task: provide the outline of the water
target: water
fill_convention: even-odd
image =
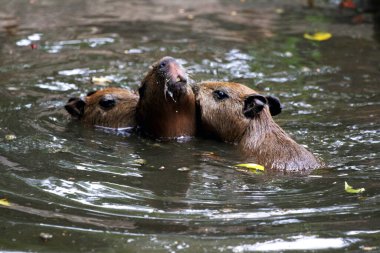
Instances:
[[[1,171],[0,198],[5,198],[11,203],[10,207],[0,206],[0,250],[30,252],[189,252],[321,251],[336,252],[380,251],[379,138],[380,111],[379,106],[380,58],[379,43],[373,39],[374,31],[371,24],[350,25],[349,13],[341,14],[330,8],[309,10],[292,1],[250,1],[232,2],[222,1],[160,2],[132,1],[53,1],[33,0],[27,1],[1,1],[0,20],[0,112],[0,167]],[[233,168],[242,159],[235,146],[197,138],[182,142],[158,142],[131,135],[83,127],[70,119],[62,107],[68,99],[102,87],[91,84],[91,77],[105,77],[111,81],[110,85],[136,89],[149,65],[164,55],[172,55],[185,65],[194,80],[225,80],[241,82],[253,88],[279,97],[285,106],[283,113],[276,117],[276,121],[300,143],[306,146],[329,165],[308,175],[281,175],[244,173]],[[304,40],[303,33],[323,29],[333,33],[333,40],[321,43]],[[366,187],[364,194],[349,194],[344,191],[345,180],[355,188]],[[54,237],[43,241],[39,233],[48,233]]]

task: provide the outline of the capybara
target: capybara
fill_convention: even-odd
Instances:
[[[195,98],[194,94],[188,82],[188,77],[183,67],[172,57],[165,57],[152,65],[150,70],[143,80],[139,92],[140,97],[136,111],[136,118],[139,129],[145,134],[154,138],[171,138],[183,136],[191,136],[195,135],[196,127]]]
[[[248,159],[252,159],[257,163],[263,165],[268,169],[286,172],[301,172],[321,167],[321,162],[311,153],[302,146],[296,143],[279,125],[274,122],[272,116],[279,114],[282,108],[278,99],[271,96],[264,96],[259,94],[250,88],[241,84],[225,82],[206,82],[195,85],[194,90],[196,97],[197,111],[200,122],[200,131],[205,135],[213,135],[224,141],[238,144]]]
[[[165,57],[153,64],[143,80],[141,86],[138,91],[138,95],[126,89],[118,88],[108,88],[89,94],[84,99],[78,98],[71,98],[66,105],[65,108],[73,117],[79,119],[83,122],[88,124],[114,128],[138,126],[142,133],[154,138],[172,138],[184,136],[195,136],[196,128],[195,96],[188,82],[188,78],[185,70],[173,57]]]
[[[133,92],[127,89],[111,87],[88,93],[84,99],[80,98],[70,98],[65,107],[71,116],[78,119],[86,124],[114,128],[135,128],[136,126],[135,114],[139,96]]]

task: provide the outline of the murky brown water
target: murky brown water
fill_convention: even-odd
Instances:
[[[340,252],[380,251],[380,168],[379,164],[380,82],[380,46],[373,38],[374,33],[372,23],[352,25],[348,14],[329,8],[309,10],[292,1],[220,1],[120,1],[88,1],[17,0],[0,2],[0,166],[1,172],[0,197],[10,200],[11,207],[0,206],[0,251],[45,252],[234,252],[304,250]],[[91,85],[90,78],[103,76],[113,81],[111,85],[136,89],[149,64],[165,55],[176,57],[186,66],[194,80],[224,80],[237,81],[279,97],[285,106],[284,112],[276,118],[277,122],[299,142],[307,146],[328,163],[330,168],[318,170],[308,176],[286,175],[259,175],[237,171],[233,166],[242,158],[233,146],[215,141],[194,138],[186,142],[159,142],[121,133],[111,133],[84,127],[70,120],[63,108],[67,99],[101,87]],[[303,40],[303,32],[326,30],[333,33],[333,39],[322,43]],[[349,194],[344,191],[345,180],[356,188],[365,187],[364,194]],[[54,236],[45,242],[39,238],[42,232]]]

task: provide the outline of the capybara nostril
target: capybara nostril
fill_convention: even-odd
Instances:
[[[171,57],[167,56],[163,58],[161,58],[163,59],[159,62],[158,67],[160,71],[166,71],[168,70],[168,66],[173,62],[176,63],[175,59]]]
[[[159,64],[159,68],[160,70],[164,70],[164,69],[167,65],[167,61],[166,60],[164,61]]]

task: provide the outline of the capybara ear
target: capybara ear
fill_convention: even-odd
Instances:
[[[86,104],[81,98],[70,98],[65,106],[64,106],[67,112],[73,117],[79,119],[83,116],[84,110],[84,108]]]
[[[266,104],[267,104],[267,100],[264,96],[256,94],[248,96],[244,101],[244,103],[243,114],[248,118],[254,118],[257,114],[261,112]]]
[[[268,102],[270,112],[272,116],[275,116],[281,113],[283,108],[282,104],[281,104],[279,99],[277,97],[271,96],[266,96],[266,98]]]

